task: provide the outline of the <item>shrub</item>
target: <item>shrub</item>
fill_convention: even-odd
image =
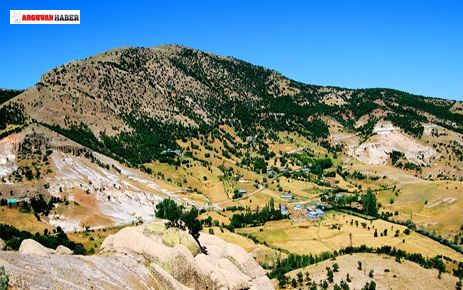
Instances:
[[[1,266],[0,267],[0,290],[7,290],[8,288],[9,279],[9,275],[5,272],[5,269],[3,265]]]

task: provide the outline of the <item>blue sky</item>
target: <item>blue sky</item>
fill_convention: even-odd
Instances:
[[[0,88],[26,88],[36,83],[42,73],[65,62],[90,56],[115,47],[126,46],[152,46],[175,43],[223,55],[232,56],[279,71],[290,78],[307,83],[355,88],[376,87],[388,87],[423,95],[463,100],[463,1],[390,0],[386,1],[269,1],[162,1],[78,1],[4,0],[0,7]],[[9,9],[81,9],[81,25],[9,25]]]

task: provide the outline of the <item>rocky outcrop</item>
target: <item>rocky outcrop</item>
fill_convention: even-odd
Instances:
[[[24,254],[8,251],[3,251],[0,255],[0,264],[3,265],[10,278],[9,285],[12,289],[161,289],[153,286],[153,284],[150,271],[142,261],[133,255],[114,254],[109,256],[79,256],[75,255],[65,256],[52,254],[46,257],[29,254]]]
[[[19,253],[23,254],[27,254],[45,257],[55,252],[54,251],[53,249],[46,248],[36,241],[31,239],[25,239],[27,240],[23,240],[21,244],[19,249]]]
[[[217,237],[208,234],[202,233],[200,237],[201,244],[207,248],[207,255],[201,253],[198,245],[190,235],[185,232],[175,228],[166,229],[163,222],[155,222],[143,226],[126,228],[107,238],[103,243],[101,247],[103,253],[130,251],[142,255],[151,262],[151,271],[155,272],[155,276],[163,277],[162,281],[172,287],[176,287],[166,277],[166,273],[186,287],[197,289],[244,289],[254,287],[258,289],[268,289],[273,287],[263,270],[249,254],[239,247],[228,243]]]
[[[269,280],[265,275],[265,271],[256,262],[245,250],[235,245],[226,242],[216,236],[204,234],[200,236],[200,242],[207,247],[209,255],[205,255],[201,254],[195,257],[198,263],[204,270],[203,272],[208,273],[210,277],[215,277],[214,284],[221,283],[226,280],[229,285],[223,285],[229,289],[235,289],[250,288],[260,283],[263,285],[255,289],[272,287]],[[240,275],[245,273],[245,276]]]
[[[68,248],[60,246],[55,250],[46,248],[32,240],[25,240],[21,245],[19,253],[5,252],[0,257],[0,264],[4,264],[7,272],[10,276],[10,285],[16,288],[64,288],[68,289],[83,288],[105,289],[112,288],[145,289],[272,289],[273,285],[263,270],[248,253],[241,248],[226,242],[215,236],[202,233],[200,237],[201,244],[207,248],[208,254],[200,253],[198,244],[188,233],[174,228],[167,229],[161,220],[152,223],[135,227],[127,227],[108,237],[102,244],[100,254],[93,256],[67,256],[73,253]]]
[[[73,251],[66,247],[62,245],[59,245],[55,250],[45,247],[36,241],[32,239],[27,239],[22,241],[19,249],[19,253],[24,254],[39,256],[46,257],[52,254],[63,255],[72,255]]]

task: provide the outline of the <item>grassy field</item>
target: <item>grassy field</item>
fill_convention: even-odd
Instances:
[[[275,204],[285,203],[286,201],[280,198],[280,194],[276,192],[269,189],[262,188],[260,189],[256,189],[252,192],[247,192],[250,194],[245,195],[242,199],[236,200],[231,200],[220,205],[224,208],[228,206],[239,205],[245,207],[249,207],[253,209],[260,208],[268,204],[269,201],[272,197],[275,201]]]
[[[37,220],[35,216],[31,213],[21,213],[17,208],[11,208],[4,206],[0,208],[0,223],[4,224],[8,224],[13,226],[21,230],[28,231],[34,233],[39,232],[43,234],[43,230],[47,229],[52,232],[53,227],[43,222]]]
[[[440,280],[438,277],[438,270],[434,269],[426,269],[415,263],[408,261],[396,262],[393,257],[373,254],[362,254],[345,255],[337,257],[335,261],[329,260],[301,269],[290,272],[287,276],[291,278],[297,278],[297,272],[309,273],[312,280],[317,282],[327,279],[327,272],[326,267],[332,268],[334,263],[339,264],[339,271],[334,273],[333,277],[334,283],[329,286],[331,290],[335,282],[339,285],[341,280],[346,281],[347,273],[352,281],[348,283],[351,289],[360,289],[368,282],[373,280],[376,284],[376,289],[455,289],[457,278],[447,273],[442,273]],[[362,264],[362,269],[358,270],[358,264],[359,260]],[[373,271],[373,277],[369,277],[370,271]],[[274,285],[277,287],[276,280]]]
[[[325,217],[319,221],[308,221],[296,223],[288,220],[269,222],[260,227],[239,229],[238,231],[251,234],[262,242],[266,242],[274,247],[284,249],[290,252],[298,254],[319,254],[325,251],[333,251],[350,246],[352,241],[352,246],[359,246],[364,244],[373,247],[379,247],[384,245],[388,245],[413,253],[420,253],[425,256],[432,257],[439,255],[443,255],[459,261],[463,261],[463,255],[435,241],[414,232],[407,235],[403,233],[405,227],[380,220],[370,221],[357,217],[342,213],[332,211],[327,213]],[[387,229],[387,236],[380,235]],[[393,237],[398,229],[399,237]],[[373,236],[376,229],[378,236]]]
[[[429,181],[425,182],[404,184],[397,188],[401,189],[396,196],[393,192],[385,192],[382,194],[378,195],[379,200],[384,206],[384,210],[392,212],[399,211],[398,219],[403,220],[410,219],[421,228],[431,232],[435,231],[444,236],[451,238],[460,231],[460,227],[463,223],[463,182],[457,181]]]
[[[208,218],[209,216],[214,220],[220,221],[219,222],[221,225],[222,223],[226,225],[229,224],[230,220],[228,216],[221,212],[212,211],[208,211],[202,214],[198,217],[200,220]]]

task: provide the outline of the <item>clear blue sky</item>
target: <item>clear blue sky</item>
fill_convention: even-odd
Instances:
[[[30,0],[3,0],[0,7],[0,88],[24,88],[35,84],[43,72],[71,60],[83,58],[115,47],[126,46],[153,46],[172,43],[184,45],[218,54],[232,56],[279,71],[290,78],[307,83],[355,88],[376,87],[389,87],[429,96],[463,100],[463,1],[389,0],[379,1],[269,1],[177,1],[92,1],[58,0],[52,1]],[[9,25],[9,9],[81,9],[81,25]]]

